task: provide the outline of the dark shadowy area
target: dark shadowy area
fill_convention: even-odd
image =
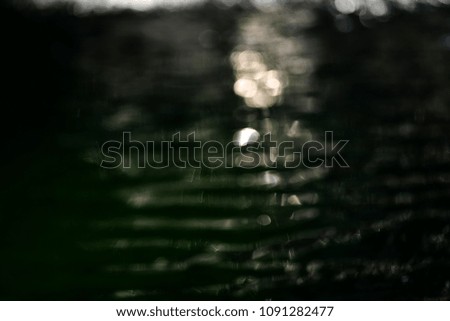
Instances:
[[[339,14],[328,6],[296,5],[274,11],[261,11],[249,6],[223,7],[210,2],[202,6],[171,11],[161,9],[140,13],[130,11],[77,15],[66,6],[45,9],[0,5],[0,67],[2,78],[2,182],[0,201],[0,298],[6,300],[211,300],[226,299],[249,300],[440,300],[449,298],[450,182],[450,63],[450,10],[446,7],[418,6],[414,11],[397,10],[379,20]],[[239,130],[250,127],[261,133],[270,131],[276,139],[323,140],[325,131],[333,131],[335,139],[350,140],[343,153],[349,168],[227,168],[101,169],[101,144],[112,139],[121,140],[123,131],[131,131],[133,139],[160,141],[170,139],[175,132],[196,133],[197,139],[228,143]],[[269,108],[251,108],[249,102],[235,94],[239,71],[232,58],[245,51],[260,54],[267,68],[283,74],[285,86],[276,104]]]

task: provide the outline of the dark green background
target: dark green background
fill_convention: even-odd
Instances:
[[[357,16],[340,17],[326,5],[310,9],[317,19],[313,25],[296,28],[296,21],[285,22],[283,11],[269,15],[248,7],[219,8],[213,4],[172,12],[161,10],[145,13],[124,12],[76,17],[66,7],[43,10],[2,4],[0,22],[2,95],[1,119],[0,268],[0,298],[5,300],[180,299],[353,299],[448,299],[450,287],[449,235],[450,160],[449,137],[450,122],[449,59],[450,12],[444,7],[419,6],[413,13],[395,9],[388,19],[361,22]],[[138,137],[159,140],[178,131],[202,133],[202,138],[228,142],[238,129],[263,122],[266,117],[281,130],[296,120],[317,135],[332,129],[336,138],[351,140],[344,154],[351,168],[331,168],[326,175],[311,176],[301,184],[289,182],[300,170],[277,169],[269,173],[285,182],[271,186],[244,186],[238,182],[246,175],[260,176],[263,169],[177,169],[124,171],[100,169],[100,145],[107,140],[120,138],[122,130],[129,130]],[[266,112],[247,108],[233,92],[234,75],[228,57],[238,44],[242,19],[258,16],[282,36],[311,45],[307,50],[317,63],[308,81],[313,84],[305,91],[299,84],[303,80],[293,77],[282,103]],[[317,202],[300,206],[281,206],[283,194],[317,194]],[[116,113],[129,112],[134,120],[121,129],[105,127]],[[128,199],[133,193],[150,194],[152,202],[136,209]],[[216,32],[206,47],[199,43],[198,37],[205,29]],[[313,219],[295,221],[289,218],[297,210],[313,213]],[[257,223],[258,216],[269,215],[273,223],[265,227]],[[312,112],[304,109],[306,101],[313,100],[318,107]],[[350,29],[342,33],[336,26],[344,22]],[[275,46],[271,39],[261,40],[269,49]],[[290,18],[303,9],[293,7]],[[150,222],[143,228],[138,221]]]

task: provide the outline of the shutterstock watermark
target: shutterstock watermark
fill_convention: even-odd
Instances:
[[[133,139],[131,132],[123,132],[121,140],[108,140],[101,146],[102,160],[100,166],[106,169],[127,168],[131,167],[161,169],[170,167],[185,168],[231,168],[235,167],[246,168],[264,167],[269,168],[288,168],[349,167],[341,152],[350,140],[334,140],[333,131],[325,131],[323,141],[311,140],[301,143],[294,140],[275,141],[270,133],[265,134],[257,141],[249,141],[244,143],[239,141],[231,141],[225,144],[215,140],[200,141],[196,139],[194,131],[184,136],[179,132],[172,135],[171,140],[153,141],[141,141]]]

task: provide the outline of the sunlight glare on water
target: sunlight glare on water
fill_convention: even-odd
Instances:
[[[233,141],[237,142],[238,146],[245,146],[258,141],[260,135],[259,134],[255,129],[251,128],[244,128],[235,133]]]
[[[196,5],[206,2],[208,0],[33,0],[38,6],[45,7],[60,3],[74,3],[76,11],[81,13],[94,11],[103,12],[111,10],[130,9],[138,11],[144,11],[159,8],[165,8],[169,9],[174,8],[179,8]]]

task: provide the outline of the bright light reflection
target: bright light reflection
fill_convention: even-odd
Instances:
[[[122,9],[130,9],[138,11],[143,11],[158,8],[162,8],[173,9],[177,7],[185,7],[205,3],[207,0],[33,0],[39,7],[45,7],[61,3],[73,3],[77,12],[104,11]]]
[[[335,0],[335,6],[338,11],[344,14],[350,14],[356,11],[357,9],[357,5],[355,1],[353,0]]]
[[[259,134],[255,129],[251,128],[244,128],[235,133],[233,141],[234,140],[238,145],[239,146],[245,146],[251,143],[254,143],[258,141],[260,135]]]
[[[369,10],[372,15],[380,17],[386,15],[388,12],[388,8],[384,1],[380,0],[371,0],[373,1],[369,1],[367,4]]]
[[[249,98],[255,96],[258,90],[256,82],[254,80],[246,78],[240,78],[235,82],[234,86],[234,90],[236,94],[242,97]]]
[[[276,104],[283,91],[285,84],[282,73],[277,70],[269,70],[264,61],[263,55],[257,51],[249,50],[232,52],[230,59],[236,74],[236,81],[234,85],[234,90],[236,94],[244,98],[245,103],[250,107],[257,108],[267,108]]]

